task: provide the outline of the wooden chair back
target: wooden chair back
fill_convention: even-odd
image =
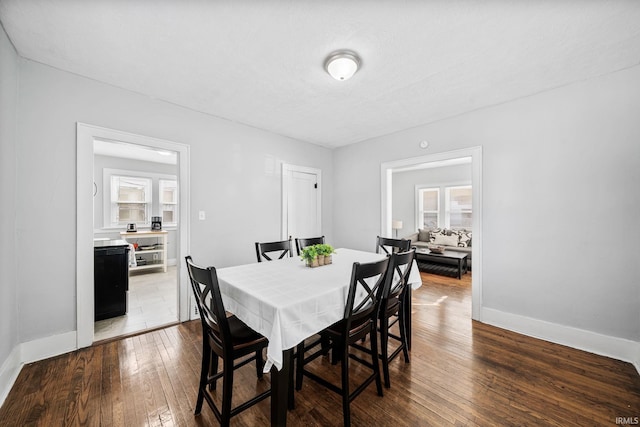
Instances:
[[[392,253],[409,251],[411,246],[411,240],[403,239],[384,238],[384,237],[377,236],[376,243],[376,253],[380,253],[381,251],[389,255]]]
[[[325,244],[325,236],[320,237],[302,238],[296,238],[295,243],[297,254],[299,257],[303,249],[309,246],[312,246],[318,244]]]
[[[344,314],[346,332],[370,320],[375,322],[378,313],[379,303],[383,290],[387,271],[389,263],[388,257],[376,262],[366,263],[353,263],[351,279]]]
[[[216,271],[214,267],[201,268],[193,263],[191,256],[185,256],[188,273],[203,327],[203,333],[209,335],[217,347],[217,353],[224,353],[230,350],[232,339],[230,328],[227,318],[219,288],[219,284]]]
[[[293,257],[291,236],[288,240],[262,243],[258,242],[255,243],[256,254],[258,263],[264,260],[271,261],[275,259],[281,259],[286,256]]]
[[[382,300],[387,300],[393,298],[398,298],[407,285],[411,269],[415,254],[415,249],[409,251],[393,253],[390,256],[389,269],[386,276],[386,281],[382,295]]]

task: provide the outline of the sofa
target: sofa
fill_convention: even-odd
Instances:
[[[469,266],[471,265],[472,249],[472,234],[471,230],[461,229],[443,229],[438,228],[434,229],[419,229],[417,232],[403,238],[411,241],[411,246],[418,248],[427,248],[431,245],[445,246],[445,250],[463,252],[468,255],[467,261]]]

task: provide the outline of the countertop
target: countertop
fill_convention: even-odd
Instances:
[[[115,247],[119,247],[124,246],[128,247],[129,243],[125,240],[121,239],[109,239],[105,240],[99,239],[98,240],[94,240],[94,248]]]

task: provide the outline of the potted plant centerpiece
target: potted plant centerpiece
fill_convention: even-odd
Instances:
[[[317,250],[315,246],[308,246],[302,250],[301,257],[302,259],[306,261],[306,265],[310,267],[316,267],[319,265],[318,260],[318,254]]]
[[[332,254],[334,253],[334,249],[331,245],[327,244],[317,244],[319,245],[315,245],[318,255],[323,257],[324,259],[324,265],[327,265],[332,263]]]

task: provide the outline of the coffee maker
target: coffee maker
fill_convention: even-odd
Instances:
[[[154,231],[158,231],[162,230],[162,217],[158,216],[154,216],[152,217],[151,230]]]

